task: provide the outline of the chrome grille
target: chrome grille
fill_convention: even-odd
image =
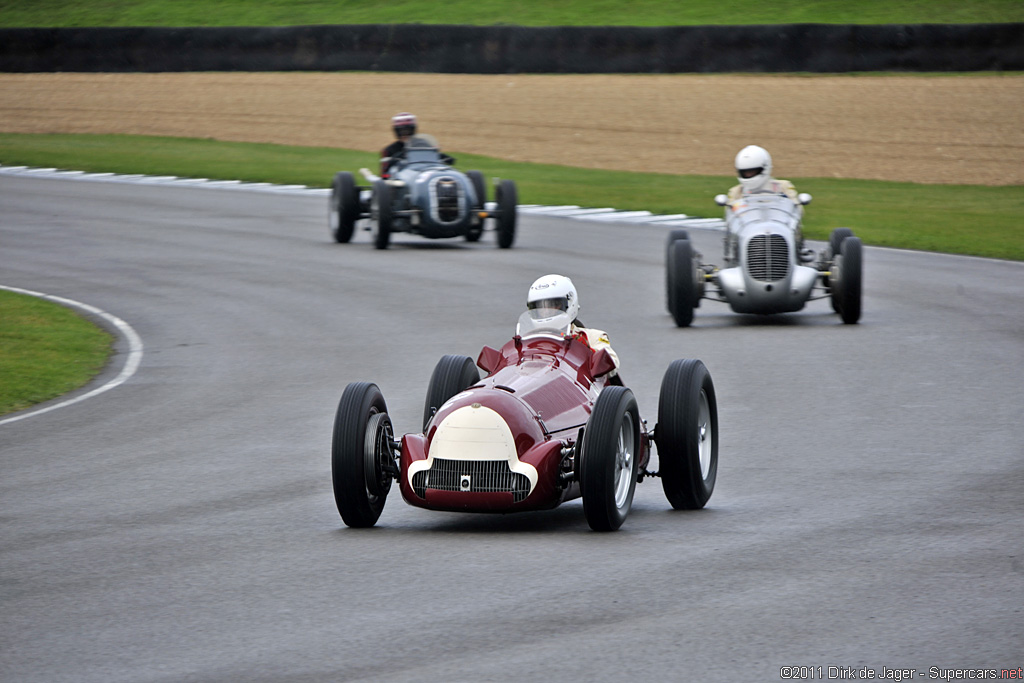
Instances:
[[[751,238],[747,245],[747,265],[750,276],[756,280],[770,282],[784,279],[789,272],[790,262],[788,245],[785,238],[781,235],[773,234],[760,234]]]
[[[508,461],[469,461],[435,458],[431,469],[418,472],[413,475],[412,486],[416,494],[422,498],[427,488],[446,491],[501,492],[513,493],[513,502],[521,502],[529,494],[530,482],[528,477],[510,470]],[[469,487],[464,489],[464,477],[469,477]]]
[[[459,186],[453,178],[445,177],[438,180],[436,187],[438,217],[443,222],[453,222],[459,218]]]

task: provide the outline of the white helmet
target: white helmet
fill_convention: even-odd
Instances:
[[[577,292],[570,278],[556,274],[549,274],[538,279],[531,285],[527,298],[527,310],[544,309],[553,309],[569,315],[571,320],[576,320],[580,307]]]
[[[516,333],[525,335],[534,330],[559,330],[566,334],[577,316],[580,308],[576,289],[569,278],[558,274],[549,274],[537,279],[530,287],[527,297],[527,310],[521,317]]]
[[[762,188],[770,179],[772,168],[772,162],[770,154],[763,147],[751,145],[742,149],[736,156],[735,165],[738,179],[744,192],[754,192]]]

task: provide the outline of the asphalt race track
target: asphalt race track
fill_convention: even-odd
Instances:
[[[515,249],[499,251],[490,232],[477,245],[396,235],[391,250],[375,251],[364,232],[349,246],[329,241],[325,199],[316,197],[0,177],[0,283],[86,302],[128,322],[145,344],[138,372],[116,389],[64,408],[0,425],[0,681],[250,681],[776,681],[785,667],[835,667],[915,670],[914,680],[935,680],[929,669],[1015,669],[1024,664],[1024,305],[1024,263],[866,248],[864,316],[858,326],[843,326],[826,300],[781,317],[738,316],[722,304],[703,302],[690,329],[676,329],[664,307],[664,227],[523,216]],[[703,358],[716,381],[722,429],[718,488],[703,512],[672,512],[656,479],[640,484],[631,517],[617,534],[591,533],[578,500],[551,512],[499,517],[435,513],[406,506],[395,489],[376,529],[347,530],[333,505],[329,446],[335,406],[348,381],[373,380],[381,387],[398,431],[416,430],[433,364],[445,353],[475,354],[510,338],[531,280],[549,271],[571,275],[580,291],[583,321],[609,331],[643,415],[654,424],[661,374],[676,357]],[[720,233],[690,230],[709,262],[720,262]],[[120,370],[121,352],[101,382]]]

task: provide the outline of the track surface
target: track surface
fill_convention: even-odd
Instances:
[[[138,373],[122,387],[78,404],[0,427],[0,680],[181,681],[779,680],[781,666],[913,667],[926,679],[929,667],[1017,668],[1024,650],[1024,478],[1022,264],[868,248],[863,323],[844,327],[823,300],[796,314],[776,318],[738,317],[721,304],[703,303],[692,329],[676,330],[664,309],[664,228],[524,217],[516,249],[497,250],[489,233],[478,246],[400,236],[388,252],[373,251],[365,235],[345,247],[328,242],[323,198],[0,177],[0,283],[87,301],[128,321],[147,345]],[[346,382],[371,379],[381,386],[399,432],[416,428],[431,369],[443,353],[471,354],[509,338],[531,280],[547,271],[571,274],[580,291],[585,322],[608,330],[645,418],[655,420],[661,375],[675,357],[703,358],[717,382],[722,430],[718,487],[706,511],[671,512],[656,480],[639,485],[633,512],[620,533],[591,533],[578,501],[551,512],[504,517],[430,513],[407,506],[395,492],[374,530],[346,530],[333,507],[329,455],[333,410]],[[719,234],[691,231],[709,261],[718,261]]]

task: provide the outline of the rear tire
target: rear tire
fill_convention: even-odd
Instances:
[[[496,201],[498,213],[497,220],[498,246],[503,249],[509,248],[513,245],[515,238],[517,218],[517,191],[515,183],[511,180],[502,180],[496,190]]]
[[[833,290],[832,295],[833,303],[845,324],[854,324],[858,322],[861,315],[862,285],[862,243],[858,237],[847,237],[842,243],[842,252],[835,260],[832,271]]]
[[[669,246],[673,242],[682,239],[689,239],[688,231],[684,229],[672,229],[669,233],[667,243]]]
[[[477,170],[469,170],[466,174],[472,185],[478,202],[473,206],[478,210],[483,210],[486,203],[486,185],[483,173]]]
[[[605,388],[598,397],[584,432],[581,452],[580,480],[585,516],[590,527],[596,531],[612,531],[620,528],[630,511],[637,481],[640,452],[640,419],[636,401],[632,392],[628,388],[614,385]]]
[[[444,355],[435,367],[429,382],[427,395],[424,406],[423,427],[425,431],[430,420],[437,410],[452,397],[478,382],[480,378],[479,373],[474,361],[467,356],[455,355]]]
[[[378,387],[373,383],[357,382],[348,385],[342,395],[335,417],[332,448],[332,477],[336,506],[346,526],[360,528],[374,526],[382,512],[391,483],[388,460],[393,464],[390,442],[392,434],[385,401]]]
[[[678,327],[688,327],[693,321],[695,304],[698,298],[698,291],[696,282],[697,271],[692,244],[688,239],[679,239],[668,244],[667,251],[666,277],[667,297],[667,307]]]
[[[713,381],[705,365],[699,360],[685,359],[672,362],[664,375],[661,387],[656,434],[660,473],[665,494],[674,509],[702,509],[713,492],[717,475],[718,455],[718,424],[717,403]]]
[[[849,228],[842,227],[840,228],[836,228],[831,232],[829,240],[829,248],[831,256],[834,257],[841,253],[842,245],[843,241],[847,238],[853,236],[853,231]]]
[[[374,235],[374,244],[376,249],[386,249],[389,244],[393,220],[393,208],[391,188],[385,181],[379,180],[374,182],[373,193]]]
[[[329,203],[329,225],[332,236],[337,243],[346,243],[351,240],[359,213],[359,191],[351,174],[347,172],[339,172],[334,176]]]
[[[471,183],[476,195],[477,203],[470,208],[474,213],[483,212],[486,202],[486,186],[483,174],[477,170],[470,170],[465,174]],[[478,242],[483,232],[482,218],[480,223],[469,227],[464,236],[466,241],[473,243]]]

